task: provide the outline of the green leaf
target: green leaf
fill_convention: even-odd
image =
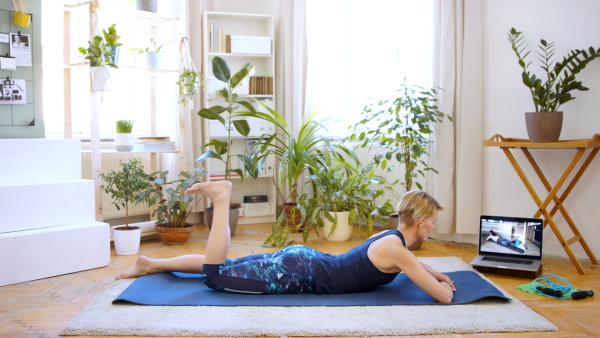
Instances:
[[[250,127],[247,120],[234,120],[232,121],[236,130],[241,134],[246,137],[247,137],[250,132]]]
[[[237,88],[238,86],[242,84],[243,80],[253,75],[255,71],[255,67],[250,65],[251,64],[246,64],[242,69],[232,76],[230,83],[232,89]]]
[[[220,57],[219,58],[218,56],[213,58],[212,63],[213,75],[222,82],[229,83],[230,79],[230,70],[228,65],[226,61]]]

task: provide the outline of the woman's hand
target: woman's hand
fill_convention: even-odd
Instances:
[[[439,272],[437,276],[434,276],[438,281],[447,283],[451,288],[454,291],[456,291],[456,288],[454,284],[454,281],[451,280],[450,277],[444,274],[440,273]]]

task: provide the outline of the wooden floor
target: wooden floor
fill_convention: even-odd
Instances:
[[[113,249],[110,265],[107,267],[45,279],[0,287],[0,337],[57,337],[60,330],[64,326],[110,285],[115,276],[134,263],[138,255],[126,256],[116,256]],[[531,337],[598,337],[600,333],[600,295],[582,300],[576,301],[569,299],[558,300],[534,295],[517,290],[516,286],[532,280],[488,274],[489,278],[534,310],[559,327],[559,332],[511,334],[455,334],[446,337],[510,337],[514,336]],[[582,260],[587,275],[579,275],[568,259],[548,256],[544,260],[544,271],[559,275],[569,280],[575,288],[590,289],[600,293],[600,267],[592,265],[589,261]],[[199,225],[192,239],[186,244],[175,246],[165,245],[158,239],[149,239],[142,242],[139,254],[159,258],[164,258],[183,254],[204,252],[208,231],[207,226]],[[270,232],[270,224],[240,225],[232,241],[230,258],[255,253],[270,252],[276,250],[260,246]],[[469,263],[478,252],[475,245],[432,241],[428,241],[421,249],[413,252],[418,256],[456,256]],[[363,241],[366,236],[354,235],[350,242],[332,243],[313,236],[306,245],[334,254],[343,252]],[[290,237],[300,244],[302,240],[300,234],[294,234]],[[424,320],[436,320],[433,318],[424,318]]]

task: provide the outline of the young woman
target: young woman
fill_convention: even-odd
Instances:
[[[434,226],[438,211],[442,210],[441,205],[426,192],[414,190],[404,194],[398,206],[399,220],[398,230],[386,231],[372,236],[362,244],[341,255],[330,255],[302,245],[290,246],[274,253],[254,255],[227,260],[230,240],[228,213],[231,191],[231,183],[227,181],[198,183],[187,190],[187,194],[198,193],[210,198],[214,205],[213,223],[207,243],[205,255],[193,254],[166,259],[151,259],[140,255],[135,265],[116,278],[132,278],[153,273],[174,271],[178,272],[203,273],[205,284],[217,291],[241,293],[294,293],[313,292],[319,294],[365,292],[392,282],[398,273],[403,272],[415,283],[439,302],[450,303],[453,297],[454,283],[449,277],[422,263],[406,248],[417,240],[426,241]]]

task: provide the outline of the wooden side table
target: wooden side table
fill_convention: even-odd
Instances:
[[[564,202],[600,149],[600,134],[595,134],[591,139],[571,140],[548,143],[532,143],[528,140],[524,139],[505,138],[500,135],[495,135],[488,140],[483,140],[483,145],[487,147],[498,147],[502,149],[524,184],[537,205],[538,210],[533,217],[537,218],[543,215],[545,221],[544,226],[549,225],[574,265],[580,274],[586,273],[570,247],[574,243],[579,242],[593,264],[598,264],[597,260],[565,208]],[[543,149],[577,149],[575,156],[560,178],[554,186],[550,184],[529,151],[534,148]],[[542,201],[509,149],[520,148],[546,189],[549,195]],[[566,240],[553,219],[553,217],[559,210],[575,236]],[[559,191],[581,159],[582,165],[570,181],[561,195],[557,196]],[[592,150],[584,159],[584,154],[588,148]],[[548,207],[551,202],[555,203],[549,212]]]

